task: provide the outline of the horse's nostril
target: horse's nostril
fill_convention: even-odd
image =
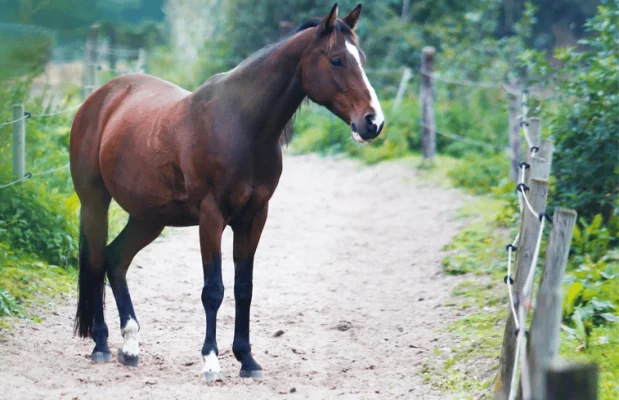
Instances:
[[[352,122],[351,127],[353,132],[357,132],[357,128],[354,122],[353,124]]]
[[[364,116],[364,118],[368,131],[373,133],[377,131],[377,127],[374,121],[375,121],[375,115],[370,113],[369,113]]]

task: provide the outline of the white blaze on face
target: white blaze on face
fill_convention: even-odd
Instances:
[[[362,65],[358,48],[353,44],[347,41],[346,41],[345,45],[349,53],[353,56],[357,63],[361,72],[363,80],[369,93],[371,97],[370,105],[373,110],[375,117],[374,123],[379,127],[384,123],[384,115],[376,93],[374,89],[368,79]],[[355,132],[353,132],[353,138],[359,142],[355,136]],[[358,136],[360,140],[362,138],[357,134],[356,136]]]
[[[124,341],[122,348],[122,352],[127,355],[132,356],[139,356],[139,350],[138,335],[139,327],[136,321],[131,318],[127,322],[125,326],[121,331]]]

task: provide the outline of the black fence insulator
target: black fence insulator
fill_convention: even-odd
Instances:
[[[508,252],[511,248],[512,251],[516,251],[517,249],[517,247],[512,244],[508,244],[507,246],[506,244],[506,249]]]
[[[519,185],[518,183],[516,190],[523,193],[527,191],[529,191],[529,187],[525,184],[524,183],[520,183]]]
[[[512,285],[513,285],[514,281],[512,277],[507,275],[505,275],[504,278],[504,283],[507,284],[509,279],[509,284]]]
[[[26,119],[32,118],[30,117],[32,116],[30,112],[24,112],[24,116],[26,117]]]
[[[539,147],[537,146],[532,146],[530,150],[532,154],[533,153],[534,153],[539,151]]]
[[[528,169],[530,168],[530,164],[524,161],[521,161],[519,165],[520,169],[521,168],[525,167],[523,168]]]
[[[25,173],[24,178],[28,178],[26,179],[32,178],[32,174],[30,172],[26,172],[28,173]]]
[[[520,122],[520,126],[522,127],[523,126],[529,126],[529,122],[528,121],[524,121],[524,120]]]
[[[552,222],[551,215],[545,212],[541,212],[538,217],[540,222],[545,218],[548,222]]]

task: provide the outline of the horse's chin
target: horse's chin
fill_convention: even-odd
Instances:
[[[367,140],[365,140],[361,137],[359,133],[354,131],[351,131],[352,138],[357,142],[360,143],[367,143]]]

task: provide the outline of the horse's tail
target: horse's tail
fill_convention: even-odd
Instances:
[[[104,289],[105,281],[104,279],[105,275],[104,261],[99,268],[92,264],[87,240],[82,223],[80,223],[79,240],[79,263],[78,304],[75,320],[74,333],[78,333],[80,337],[86,338],[91,336],[95,314],[95,305],[98,300],[104,304],[105,288]],[[100,295],[100,300],[96,298]]]

